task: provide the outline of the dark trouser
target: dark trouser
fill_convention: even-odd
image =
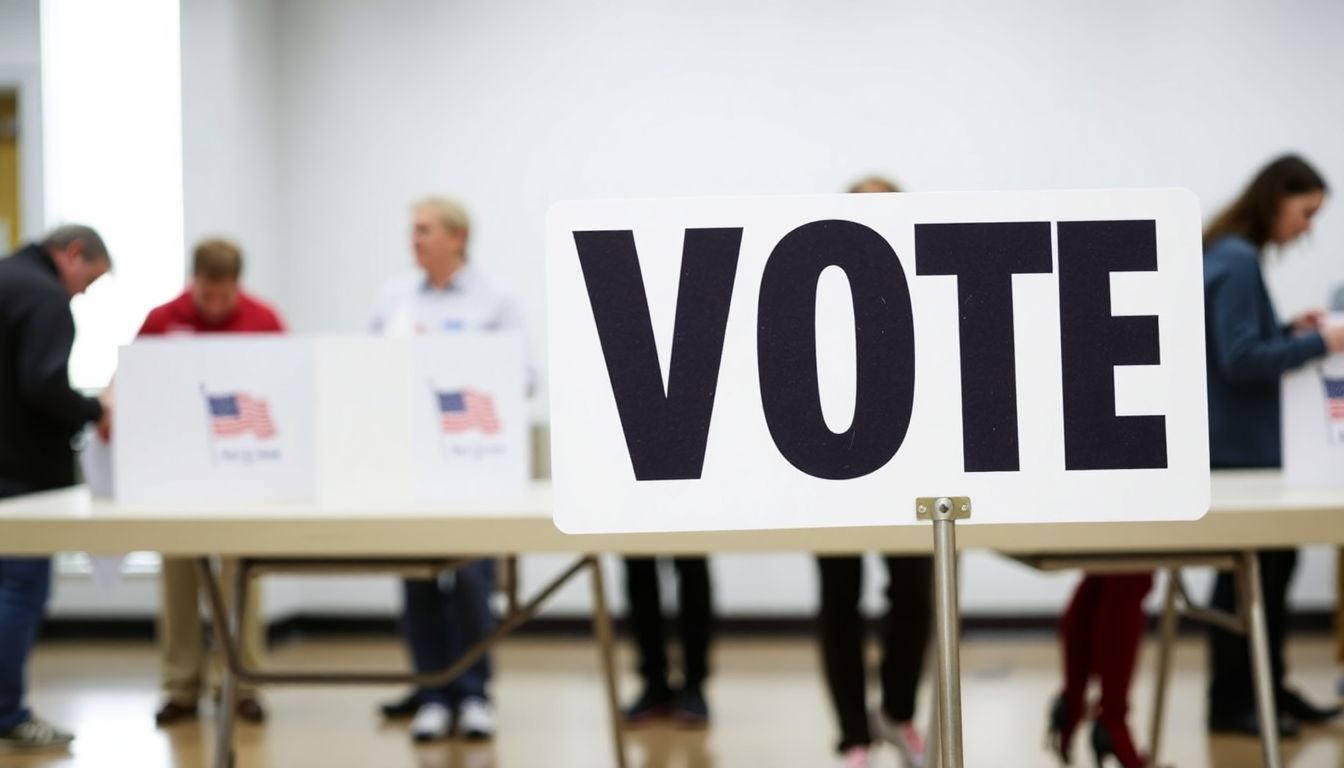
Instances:
[[[1210,642],[1210,670],[1209,711],[1211,716],[1243,715],[1255,710],[1253,680],[1246,635],[1232,633],[1217,627],[1211,627],[1209,632]],[[1272,683],[1277,698],[1281,699],[1285,684],[1286,668],[1284,656],[1287,610],[1287,596],[1298,558],[1298,550],[1262,550],[1258,554],[1267,628]],[[1234,613],[1237,606],[1236,578],[1232,572],[1219,572],[1210,604],[1215,608]]]
[[[492,631],[495,621],[489,603],[494,584],[495,562],[488,559],[474,562],[438,580],[404,580],[403,585],[404,595],[403,634],[417,672],[430,672],[447,668],[464,655],[465,651]],[[465,698],[488,699],[486,688],[491,672],[488,653],[457,679],[446,685],[420,689],[417,693],[421,703],[436,702],[454,708]]]
[[[821,581],[820,636],[826,681],[841,730],[840,751],[871,744],[865,685],[863,620],[860,611],[863,563],[862,557],[818,557]],[[914,717],[917,692],[930,633],[932,606],[932,558],[921,557],[884,557],[888,572],[887,597],[889,608],[882,625],[882,658],[880,672],[883,712],[892,719],[906,722]]]
[[[639,655],[639,672],[647,686],[656,689],[670,689],[666,642],[667,638],[663,613],[657,560],[653,558],[625,558],[626,586],[630,625]],[[678,617],[677,626],[682,654],[682,686],[693,689],[701,687],[709,674],[708,657],[714,622],[709,571],[705,557],[676,557],[673,561],[678,580]]]
[[[26,721],[31,714],[24,706],[26,664],[41,624],[51,585],[51,558],[11,558],[0,558],[0,732],[5,732]],[[0,478],[0,498],[16,496],[27,491],[24,486]]]

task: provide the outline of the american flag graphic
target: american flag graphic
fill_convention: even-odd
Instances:
[[[268,439],[276,435],[276,429],[266,401],[240,393],[219,395],[207,395],[211,432],[218,437],[229,437],[252,433],[259,439]]]
[[[1326,396],[1328,417],[1331,423],[1337,425],[1344,425],[1344,379],[1335,379],[1323,377]]]
[[[477,429],[488,435],[496,434],[501,429],[491,396],[469,390],[454,392],[436,392],[442,433],[457,433]]]

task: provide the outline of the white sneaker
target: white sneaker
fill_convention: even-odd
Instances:
[[[927,768],[927,745],[924,736],[913,721],[897,722],[887,717],[884,712],[878,711],[873,718],[874,728],[880,738],[893,745],[901,756],[905,768]]]
[[[440,703],[432,702],[421,705],[410,726],[410,732],[415,742],[428,742],[442,740],[448,738],[451,734],[453,722],[452,714],[448,707]]]
[[[871,768],[871,763],[869,757],[869,752],[867,748],[862,746],[857,746],[849,749],[842,755],[841,760],[838,764],[839,768]]]
[[[496,729],[495,720],[492,709],[488,701],[477,698],[467,698],[462,701],[458,710],[458,723],[461,734],[464,738],[471,740],[483,740],[491,738],[494,734]]]
[[[4,754],[64,749],[74,740],[74,736],[57,728],[36,716],[30,716],[29,719],[0,736],[0,754]]]

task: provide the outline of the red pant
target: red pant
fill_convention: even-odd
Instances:
[[[1083,719],[1088,682],[1093,676],[1099,678],[1101,695],[1096,717],[1110,729],[1120,761],[1128,766],[1136,757],[1125,723],[1128,707],[1128,694],[1146,621],[1142,604],[1152,585],[1152,573],[1137,574],[1089,575],[1082,580],[1060,622],[1060,635],[1063,648],[1064,683],[1063,696],[1069,731]]]

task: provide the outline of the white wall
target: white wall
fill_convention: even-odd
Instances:
[[[1112,4],[971,2],[953,6],[864,1],[840,4],[715,2],[501,4],[478,2],[372,4],[354,0],[284,0],[269,17],[246,1],[184,0],[183,27],[188,232],[236,228],[252,253],[251,282],[276,297],[295,326],[302,331],[358,330],[382,280],[409,264],[405,205],[428,191],[461,195],[476,217],[472,254],[482,269],[517,295],[534,339],[544,335],[541,235],[544,211],[554,200],[579,197],[821,192],[841,189],[858,175],[881,171],[918,190],[1181,185],[1195,190],[1209,213],[1233,196],[1259,164],[1285,149],[1301,151],[1339,185],[1344,185],[1344,103],[1334,97],[1344,65],[1344,5],[1321,1],[1229,5],[1217,2]],[[720,608],[737,613],[798,613],[814,605],[813,567],[803,555],[716,558]],[[991,555],[973,552],[966,560],[964,608],[971,613],[1055,610],[1067,594],[1071,576],[1041,577]],[[1283,311],[1323,302],[1326,286],[1344,281],[1344,212],[1327,205],[1315,236],[1273,272],[1273,283]],[[364,582],[342,591],[307,585],[277,587],[276,604],[375,607],[395,598],[391,586]],[[1312,550],[1294,592],[1299,605],[1321,607],[1333,600],[1332,553]],[[191,88],[192,83],[233,100],[241,123]],[[565,594],[562,609],[582,609],[586,585]],[[205,191],[212,172],[228,179],[217,198]],[[216,35],[197,48],[192,29]],[[555,561],[542,558],[530,570],[551,569]],[[251,159],[226,163],[231,151]]]
[[[407,260],[405,203],[430,189],[459,193],[476,214],[475,254],[483,266],[520,295],[533,334],[543,331],[541,232],[544,211],[552,201],[572,197],[838,191],[859,174],[879,170],[918,190],[1179,185],[1194,189],[1210,212],[1231,197],[1262,161],[1285,149],[1299,150],[1344,185],[1344,145],[1338,139],[1344,104],[1336,98],[1344,52],[1337,43],[1344,5],[1321,1],[1227,6],[1223,3],[966,3],[953,6],[881,2],[760,4],[743,1],[628,4],[561,2],[518,7],[477,2],[382,6],[351,0],[290,0],[279,6],[282,156],[289,307],[300,327],[311,330],[358,329],[362,296]],[[1323,300],[1323,284],[1344,281],[1344,216],[1331,205],[1320,218],[1319,234],[1279,274],[1285,308]]]
[[[227,236],[241,244],[246,260],[245,282],[252,291],[268,298],[279,298],[286,265],[279,243],[280,175],[278,171],[274,33],[274,4],[266,0],[183,0],[181,7],[184,208],[185,224],[184,275],[189,273],[190,248],[206,236]]]
[[[47,226],[77,221],[97,227],[113,256],[113,271],[71,302],[77,330],[70,360],[71,383],[80,388],[102,388],[115,370],[117,347],[131,340],[150,309],[171,297],[181,288],[180,266],[183,240],[180,50],[180,18],[177,0],[144,0],[116,5],[97,0],[43,0],[41,7],[44,209]]]

